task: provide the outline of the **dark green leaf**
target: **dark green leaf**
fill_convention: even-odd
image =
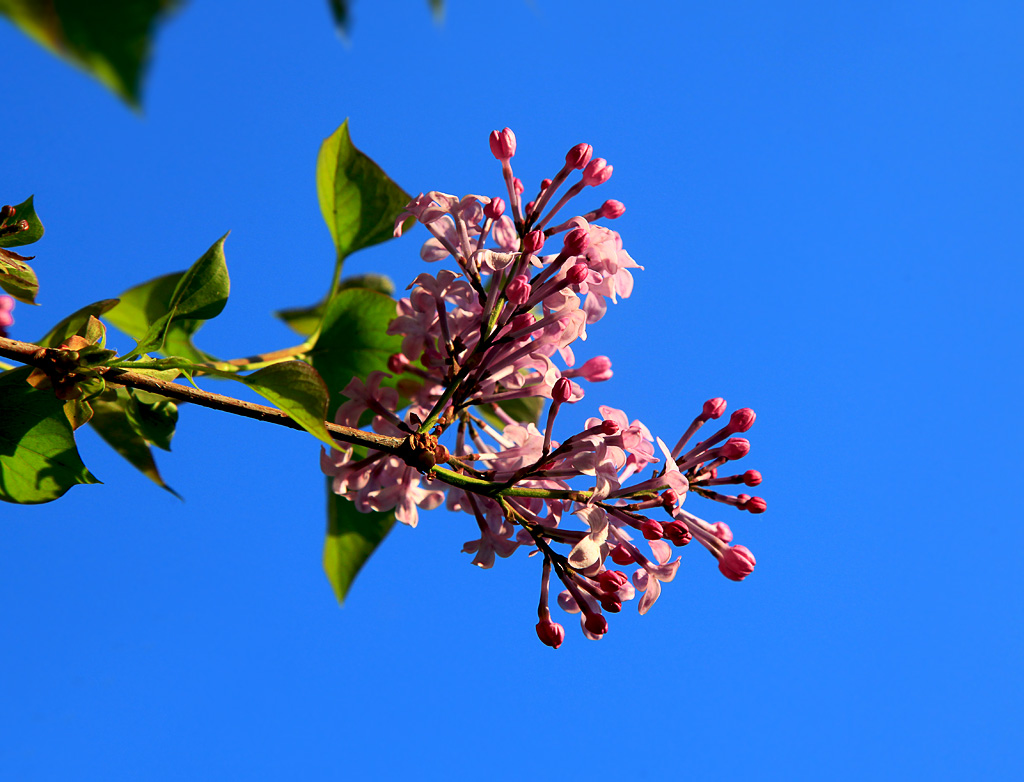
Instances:
[[[546,400],[542,397],[529,397],[508,400],[498,403],[500,407],[516,421],[538,423]],[[505,422],[495,414],[489,405],[473,407],[490,423],[500,431],[504,430]]]
[[[327,504],[328,527],[323,553],[323,566],[339,603],[343,603],[349,589],[359,571],[391,529],[395,522],[394,511],[362,513],[357,510],[352,502],[331,492],[328,480]]]
[[[64,414],[64,403],[56,398],[52,391],[35,390],[25,382],[31,369],[24,367],[0,374],[0,500],[25,504],[43,503],[57,499],[76,484],[99,483],[82,462],[76,447],[72,428]]]
[[[80,0],[0,0],[0,12],[40,44],[82,68],[134,106],[139,104],[141,79],[149,57],[152,37],[157,23],[174,4],[173,0],[104,0],[100,2],[84,2]]]
[[[39,288],[38,280],[33,270],[25,261],[31,260],[10,251],[0,248],[0,287],[16,299],[27,304],[36,304],[35,298]]]
[[[314,368],[302,361],[289,361],[271,365],[249,375],[233,376],[270,401],[317,438],[331,446],[335,443],[324,424],[327,413],[328,393],[326,385]]]
[[[395,300],[378,292],[362,289],[349,289],[340,292],[330,303],[325,314],[321,332],[310,354],[312,364],[324,380],[330,393],[328,412],[332,415],[342,400],[340,393],[353,377],[366,378],[370,372],[377,370],[387,371],[387,360],[391,355],[400,351],[401,337],[386,334],[387,326],[395,316]]]
[[[85,307],[66,317],[57,324],[43,337],[36,343],[44,347],[58,347],[70,337],[81,332],[83,328],[88,327],[90,318],[100,316],[114,308],[118,303],[118,299],[108,299],[96,302]]]
[[[324,305],[322,301],[313,306],[280,310],[275,314],[296,332],[304,336],[308,336],[314,333],[322,320]],[[388,277],[383,275],[368,273],[347,278],[339,284],[337,291],[353,288],[364,288],[377,291],[389,296],[394,293],[394,285]]]
[[[162,396],[137,389],[118,388],[118,400],[123,407],[129,423],[138,435],[151,444],[169,452],[178,419],[178,408],[175,402]]]
[[[378,165],[354,146],[350,140],[347,119],[321,146],[317,163],[317,188],[321,210],[335,243],[338,265],[353,252],[379,243],[392,238],[394,222],[411,198],[388,177]]]
[[[15,207],[15,215],[6,221],[9,226],[24,219],[29,225],[28,230],[20,231],[4,236],[0,236],[0,247],[14,247],[27,245],[37,241],[44,235],[44,228],[34,209],[33,200],[35,196],[30,196],[27,200]]]
[[[126,409],[127,396],[124,389],[109,389],[105,393],[91,401],[94,412],[90,424],[105,441],[118,453],[147,477],[163,488],[178,496],[163,480],[156,466],[149,443],[141,436],[129,420]]]
[[[343,37],[348,35],[350,23],[350,14],[347,0],[329,0],[329,4],[334,20],[339,32]]]

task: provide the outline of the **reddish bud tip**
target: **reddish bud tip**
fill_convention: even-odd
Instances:
[[[626,575],[620,571],[610,570],[606,570],[598,575],[596,579],[604,592],[611,593],[616,592],[627,583],[628,579]]]
[[[732,460],[740,459],[749,453],[750,449],[750,444],[748,440],[744,438],[730,438],[719,450],[722,457]]]
[[[409,359],[403,354],[397,353],[392,355],[388,358],[387,365],[389,371],[396,374],[401,374],[410,363]]]
[[[593,153],[592,145],[581,143],[573,147],[566,155],[566,164],[571,167],[577,169],[582,169],[589,163]]]
[[[516,176],[513,180],[513,185],[514,191],[518,194],[522,194],[525,188],[521,180]]]
[[[759,471],[753,470],[748,470],[743,475],[743,483],[748,486],[751,487],[759,485],[762,481],[762,477]]]
[[[602,595],[599,599],[601,605],[604,610],[610,613],[617,613],[621,611],[622,607],[622,601],[617,596],[611,595]]]
[[[504,213],[506,205],[503,199],[499,197],[491,200],[484,208],[484,216],[495,221],[500,218]]]
[[[535,201],[529,201],[525,206],[525,214],[531,214],[534,210],[536,203]]]
[[[30,226],[27,220],[21,220],[15,224],[20,231],[29,231]]]
[[[611,549],[610,554],[609,554],[614,563],[620,566],[626,566],[634,563],[634,559],[632,553],[621,544]]]
[[[746,510],[752,513],[762,513],[766,511],[766,502],[762,497],[753,496],[742,506],[742,510]]]
[[[725,411],[727,403],[723,398],[713,398],[704,403],[702,412],[702,416],[705,420],[710,419],[718,419]]]
[[[536,626],[537,635],[544,644],[556,649],[563,643],[565,634],[564,629],[560,624],[547,620],[541,620]]]
[[[640,525],[640,530],[646,540],[659,540],[664,537],[664,531],[661,523],[654,520],[647,520]]]
[[[608,624],[604,616],[598,613],[591,613],[586,616],[585,622],[585,626],[588,631],[595,635],[602,635],[606,633],[608,628]]]
[[[567,233],[564,240],[564,250],[567,254],[576,256],[584,253],[590,245],[589,229],[582,227],[577,227]]]
[[[722,541],[727,544],[731,542],[733,538],[733,533],[730,527],[725,522],[717,522],[714,524],[710,525],[712,534],[713,534]]]
[[[545,236],[543,231],[535,230],[527,234],[523,240],[523,251],[528,253],[535,254],[541,250],[545,242]]]
[[[682,522],[676,521],[672,521],[662,525],[664,530],[665,536],[668,539],[675,545],[679,547],[685,546],[691,541],[692,537],[690,532]]]
[[[563,403],[568,401],[572,394],[572,383],[568,378],[560,377],[555,383],[552,390],[552,396],[553,400],[559,403]]]
[[[676,491],[672,489],[669,489],[662,493],[661,497],[662,503],[665,508],[670,510],[674,508],[678,505],[679,501],[678,495]]]
[[[9,219],[15,215],[15,208],[10,205],[4,205],[0,210],[0,221],[5,221]]]
[[[755,420],[756,416],[755,412],[749,408],[742,408],[733,412],[728,426],[731,432],[746,432],[751,428]]]
[[[589,268],[586,263],[581,262],[573,265],[566,273],[566,278],[572,285],[580,285],[587,279],[589,272]]]
[[[600,217],[607,219],[616,219],[622,215],[626,209],[624,204],[616,200],[606,200],[600,209]]]
[[[552,180],[550,178],[546,178],[541,181],[540,190],[543,191],[547,189],[552,184]]]
[[[720,571],[728,578],[735,581],[740,581],[752,573],[756,564],[755,556],[744,546],[740,545],[727,548],[720,558],[719,565]]]
[[[490,149],[495,158],[501,161],[506,161],[510,159],[514,156],[516,148],[516,139],[512,130],[507,127],[500,131],[496,130],[491,132],[489,139]]]
[[[606,182],[611,176],[614,168],[606,162],[603,158],[596,158],[589,162],[583,172],[582,179],[584,185],[591,186],[597,186]]]
[[[613,420],[607,419],[601,422],[601,428],[603,433],[608,436],[612,436],[618,434],[621,430],[620,424]]]
[[[517,306],[526,302],[529,298],[532,292],[532,288],[526,275],[516,275],[510,280],[505,289],[505,295],[509,302]]]
[[[579,375],[590,382],[598,382],[605,381],[611,378],[613,374],[612,369],[612,361],[606,356],[597,356],[585,362],[579,369]]]

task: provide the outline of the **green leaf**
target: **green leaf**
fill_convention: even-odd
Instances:
[[[60,497],[74,485],[99,483],[82,462],[76,447],[72,428],[64,413],[64,403],[56,398],[52,392],[35,390],[25,382],[31,368],[24,367],[0,374],[0,500],[24,504],[49,502]]]
[[[145,439],[132,424],[127,413],[127,396],[126,389],[120,388],[115,390],[109,389],[98,397],[91,400],[93,415],[89,423],[110,446],[133,466],[158,485],[180,498],[180,496],[164,482],[155,463],[149,443]]]
[[[308,336],[314,333],[322,320],[325,302],[321,302],[312,306],[286,309],[275,312],[276,316],[283,320],[288,326],[301,335]],[[394,285],[388,277],[380,274],[369,273],[353,276],[341,281],[335,292],[351,288],[364,288],[377,291],[389,296],[394,293]]]
[[[339,604],[343,602],[357,574],[394,525],[394,511],[362,513],[357,510],[352,502],[331,492],[328,480],[327,507],[328,525],[323,554],[323,566]]]
[[[105,0],[101,2],[83,2],[79,0],[0,0],[0,12],[40,44],[85,70],[133,106],[139,104],[141,79],[149,58],[152,38],[157,24],[175,4],[172,0]]]
[[[353,252],[385,241],[393,236],[394,221],[410,200],[410,196],[391,180],[377,164],[354,146],[350,139],[347,120],[323,142],[318,157],[316,174],[318,195],[322,213],[330,231],[336,248],[338,266]]]
[[[348,0],[329,0],[329,6],[339,33],[343,36],[347,36],[349,31],[350,21],[350,16]]]
[[[242,382],[270,401],[310,433],[330,446],[335,448],[335,442],[324,425],[327,414],[328,394],[327,386],[317,372],[308,364],[298,360],[273,364],[246,376],[236,375],[231,376]]]
[[[29,225],[28,230],[20,231],[4,236],[0,236],[0,247],[14,247],[27,245],[37,241],[44,235],[44,228],[35,211],[33,203],[34,196],[30,196],[27,200],[15,207],[15,215],[6,221],[9,226],[24,219]]]
[[[120,303],[106,316],[110,323],[138,340],[138,346],[128,355],[132,356],[154,351],[180,356],[200,363],[212,358],[194,347],[190,339],[204,321],[213,318],[222,311],[227,301],[230,285],[223,249],[225,235],[185,272],[160,277],[126,291],[120,297]]]
[[[173,437],[178,419],[178,406],[174,401],[152,393],[137,389],[118,388],[117,392],[119,401],[123,407],[129,423],[138,435],[148,442],[166,451],[170,451],[170,442]]]
[[[17,300],[27,304],[36,304],[35,298],[38,292],[39,286],[38,280],[33,270],[25,261],[32,260],[0,247],[0,287]]]
[[[118,299],[106,299],[94,303],[80,309],[62,320],[51,329],[45,336],[38,340],[37,344],[44,347],[58,347],[70,337],[76,334],[89,325],[90,318],[98,317],[109,311],[118,304]]]
[[[395,316],[396,301],[378,292],[362,289],[349,289],[340,292],[330,303],[325,313],[321,332],[310,353],[311,363],[324,380],[330,393],[329,413],[332,415],[342,400],[340,393],[353,377],[366,378],[371,371],[387,369],[387,359],[401,349],[401,336],[386,334],[387,326]]]
[[[538,423],[546,401],[543,397],[537,397],[519,398],[507,400],[497,404],[516,421]],[[475,411],[479,412],[485,419],[500,431],[504,430],[505,422],[495,414],[489,405],[474,406]]]

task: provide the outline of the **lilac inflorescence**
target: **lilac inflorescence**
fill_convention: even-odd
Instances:
[[[751,574],[756,560],[746,547],[732,544],[733,532],[724,522],[708,523],[681,507],[689,493],[757,514],[767,509],[763,498],[722,493],[721,486],[758,486],[762,477],[755,469],[731,475],[719,474],[750,451],[748,439],[734,436],[750,430],[756,416],[748,407],[734,411],[724,426],[686,450],[688,443],[707,422],[725,415],[725,399],[708,400],[672,449],[623,411],[603,406],[579,431],[560,442],[552,438],[559,407],[582,400],[585,389],[576,381],[599,382],[612,377],[610,358],[598,355],[577,367],[573,347],[606,312],[607,304],[632,294],[634,269],[642,269],[623,248],[620,234],[595,221],[620,217],[626,207],[609,199],[584,214],[556,221],[567,205],[588,188],[607,183],[613,168],[584,143],[571,148],[562,167],[526,205],[520,197],[524,189],[510,165],[516,151],[516,137],[509,128],[491,133],[489,147],[503,168],[504,197],[456,196],[434,191],[416,196],[394,223],[397,237],[412,216],[432,234],[420,251],[425,262],[449,261],[457,267],[418,275],[401,301],[387,333],[402,336],[401,351],[388,361],[389,370],[351,381],[335,421],[352,427],[368,419],[374,432],[417,440],[429,459],[416,465],[393,454],[344,446],[321,457],[335,492],[354,501],[361,511],[395,510],[398,520],[415,527],[419,510],[445,506],[472,516],[479,534],[462,548],[483,569],[520,548],[543,555],[537,633],[542,643],[558,648],[565,630],[551,619],[548,591],[552,572],[563,586],[556,603],[567,612],[579,614],[584,635],[595,640],[607,631],[606,613],[616,613],[639,593],[639,613],[647,613],[680,565],[673,552],[696,539],[718,560],[720,572],[736,582]],[[550,399],[542,430],[529,411],[528,400]],[[557,191],[574,175],[579,178],[556,200]],[[448,449],[436,442],[442,434],[452,438]],[[409,401],[403,415],[398,412],[401,398]]]

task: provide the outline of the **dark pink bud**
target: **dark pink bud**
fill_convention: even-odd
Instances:
[[[514,191],[518,194],[522,194],[525,188],[521,180],[516,176],[513,180],[513,185]]]
[[[510,280],[505,289],[506,298],[514,305],[519,305],[525,303],[530,297],[532,290],[529,279],[526,275],[517,275]]]
[[[401,374],[410,363],[409,359],[403,354],[397,353],[392,355],[388,358],[387,365],[389,371],[396,374]]]
[[[587,279],[589,272],[589,268],[586,263],[581,262],[573,265],[566,273],[566,278],[572,285],[580,285]]]
[[[29,231],[30,226],[27,220],[21,220],[16,224],[20,231]]]
[[[687,545],[692,539],[691,533],[683,523],[678,521],[673,521],[662,524],[665,535],[674,545],[681,547]]]
[[[751,496],[747,494],[739,494],[736,498],[738,506],[742,506],[751,499]]]
[[[535,319],[533,315],[529,313],[524,313],[513,318],[510,323],[511,331],[518,331],[527,328],[535,323]]]
[[[504,200],[499,197],[491,200],[484,208],[484,216],[493,220],[499,219],[504,213],[506,206]]]
[[[607,570],[598,575],[597,580],[603,591],[610,593],[616,592],[627,583],[628,579],[626,575],[619,571]]]
[[[525,211],[528,215],[533,212],[536,202],[534,201],[529,201],[525,206]]]
[[[620,544],[611,549],[610,556],[614,563],[620,566],[626,566],[634,563],[634,559],[632,553],[624,546]]]
[[[725,411],[727,403],[723,398],[714,398],[705,402],[703,406],[702,416],[705,420],[710,419],[718,419]]]
[[[564,251],[569,255],[580,255],[584,253],[589,246],[590,242],[589,229],[582,227],[577,227],[567,233],[564,240]]]
[[[753,496],[743,505],[742,509],[754,513],[762,513],[766,511],[766,502],[762,497]]]
[[[676,491],[672,489],[669,489],[662,493],[661,498],[663,505],[666,509],[670,509],[674,508],[678,505],[679,501],[678,495]],[[676,524],[680,522],[672,522]]]
[[[553,400],[559,403],[563,403],[568,401],[572,394],[572,383],[568,378],[560,377],[555,383],[552,389],[552,396]]]
[[[552,183],[552,179],[546,178],[541,181],[540,190],[543,191],[547,189]]]
[[[578,370],[580,376],[591,382],[599,382],[608,380],[612,377],[611,360],[606,356],[597,356],[585,362]]]
[[[660,540],[664,535],[662,524],[654,520],[647,520],[640,525],[640,530],[646,540]]]
[[[605,419],[601,424],[602,431],[605,435],[610,436],[616,435],[621,431],[621,427],[619,423],[613,420]]]
[[[603,158],[596,158],[589,162],[583,172],[582,179],[584,185],[591,186],[597,186],[607,181],[611,176],[614,168],[606,162]]]
[[[745,546],[739,545],[727,548],[720,558],[719,565],[720,571],[728,578],[735,581],[740,581],[752,573],[756,564],[753,554]]]
[[[748,470],[743,475],[743,483],[748,486],[751,487],[759,485],[762,481],[762,477],[759,471],[753,470]]]
[[[539,638],[544,644],[556,649],[564,642],[564,629],[560,624],[547,620],[541,620],[536,626],[536,630]]]
[[[606,219],[616,219],[624,213],[626,208],[622,203],[616,200],[606,200],[600,209],[600,216]]]
[[[516,139],[512,130],[507,127],[501,131],[492,131],[489,138],[490,147],[491,151],[495,158],[502,161],[506,161],[510,159],[514,156],[516,148]]]
[[[728,426],[730,432],[746,432],[752,427],[756,416],[754,411],[749,408],[742,408],[733,412]]]
[[[545,242],[545,236],[543,231],[535,230],[527,234],[523,240],[523,251],[528,253],[535,254],[541,250]]]
[[[9,219],[15,215],[16,211],[14,207],[10,205],[4,205],[0,210],[0,221],[5,221]]]
[[[616,595],[602,595],[599,599],[601,605],[604,610],[610,613],[617,613],[621,611],[622,607],[622,602]]]
[[[602,635],[606,633],[608,628],[607,620],[600,613],[591,613],[586,616],[585,622],[585,626],[588,631],[595,635]]]
[[[719,450],[722,457],[732,460],[740,459],[749,453],[750,449],[750,444],[748,440],[744,438],[730,438]]]
[[[573,147],[566,155],[566,164],[572,168],[577,169],[583,169],[589,162],[593,153],[592,145],[581,143]]]

